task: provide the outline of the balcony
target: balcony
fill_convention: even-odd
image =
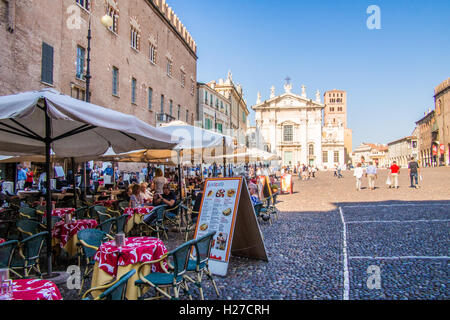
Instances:
[[[164,113],[161,113],[156,115],[156,123],[158,124],[162,124],[169,123],[176,120],[175,118],[169,115]]]

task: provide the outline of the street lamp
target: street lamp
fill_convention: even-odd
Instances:
[[[85,75],[86,81],[86,102],[90,103],[90,80],[92,77],[90,71],[90,64],[91,38],[92,40],[91,31],[91,15],[89,18],[89,24],[88,33],[87,40],[88,38],[87,55],[87,62],[86,77]],[[105,14],[101,19],[101,24],[107,28],[110,28],[113,24],[113,18],[107,14]]]
[[[89,19],[88,35],[87,37],[88,41],[87,50],[87,62],[85,80],[86,78],[86,102],[90,103],[90,81],[92,77],[91,75],[90,68],[90,64],[91,58],[90,60],[91,42],[92,37],[91,32],[91,16],[90,14]],[[105,14],[101,19],[101,24],[107,28],[110,28],[113,24],[113,18],[107,14]],[[87,189],[86,180],[86,162],[84,162],[84,178],[83,176],[84,182],[84,197],[86,200],[86,187]]]

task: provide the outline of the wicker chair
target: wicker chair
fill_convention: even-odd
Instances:
[[[187,282],[184,276],[186,273],[189,261],[189,257],[193,244],[193,240],[180,246],[174,250],[166,254],[160,259],[144,263],[138,268],[139,281],[138,279],[135,284],[139,289],[139,300],[148,300],[159,299],[161,298],[161,294],[169,299],[178,300],[180,289],[183,289],[184,293],[192,300],[192,299]],[[152,272],[148,274],[143,274],[144,267],[148,265],[156,264],[159,263],[165,272]],[[142,288],[147,286],[155,289],[156,296],[146,299],[144,297]],[[169,270],[164,268],[164,261],[169,265]],[[174,295],[170,296],[170,289],[173,288]],[[172,258],[173,265],[169,262]]]
[[[81,286],[79,294],[81,295],[82,290],[85,280],[93,270],[95,264],[94,257],[97,251],[100,246],[104,241],[108,241],[114,239],[109,235],[101,230],[93,229],[86,229],[78,232],[77,236],[78,238],[78,265],[81,271],[81,262],[83,258],[86,265],[83,275]]]
[[[14,255],[14,253],[19,243],[17,240],[11,240],[0,244],[0,269],[10,269],[11,265],[11,262]]]
[[[22,278],[20,274],[15,271],[17,270],[24,270],[24,277],[28,277],[30,272],[33,269],[42,279],[42,276],[39,265],[40,254],[48,232],[41,232],[25,239],[19,243],[19,256],[13,257],[11,264],[10,269],[13,273]]]
[[[126,300],[125,296],[128,282],[131,277],[137,272],[133,269],[124,275],[119,279],[109,284],[102,286],[89,289],[82,297],[83,301],[84,300],[93,300],[89,298],[87,296],[93,292],[97,291],[106,290],[100,294],[97,298],[93,299],[94,300]]]
[[[204,297],[202,285],[203,276],[206,275],[207,277],[212,283],[214,287],[217,297],[221,297],[219,291],[215,281],[210,271],[209,270],[208,263],[212,247],[212,244],[216,231],[207,234],[194,241],[193,244],[195,249],[196,257],[195,259],[189,260],[187,271],[192,272],[196,274],[196,280],[192,279],[189,275],[185,275],[185,278],[189,281],[193,283],[198,287],[202,301]]]

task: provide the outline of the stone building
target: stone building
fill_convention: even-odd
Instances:
[[[230,100],[215,90],[214,83],[209,84],[197,83],[198,96],[197,107],[198,121],[197,126],[207,130],[211,130],[220,133],[227,133],[228,135],[231,125]]]
[[[344,151],[344,125],[342,121],[332,122],[324,126],[322,114],[326,106],[321,101],[320,91],[316,92],[315,100],[307,97],[305,85],[301,87],[303,92],[299,95],[292,92],[292,85],[288,81],[284,87],[285,92],[277,97],[273,86],[271,90],[270,99],[261,102],[261,95],[258,94],[257,103],[252,108],[256,113],[256,125],[260,130],[265,143],[265,150],[277,154],[282,160],[282,165],[312,165],[322,169],[345,164]]]
[[[244,97],[242,85],[234,83],[231,71],[229,71],[226,81],[220,78],[218,82],[214,81],[207,84],[212,88],[223,96],[228,99],[230,107],[230,132],[227,134],[237,139],[237,144],[245,145],[246,141],[247,124],[247,120],[249,113]]]
[[[419,150],[418,145],[418,138],[415,136],[409,136],[398,140],[388,143],[388,163],[391,164],[396,161],[398,166],[402,167],[407,168],[411,158],[413,157],[418,160],[418,154]]]
[[[435,105],[435,117],[437,122],[438,130],[438,136],[436,141],[438,146],[438,153],[437,157],[438,159],[439,165],[450,165],[450,132],[449,128],[450,122],[450,77],[436,87],[434,91]]]
[[[388,150],[389,150],[387,145],[379,144],[367,143],[363,143],[356,148],[352,154],[352,162],[355,167],[359,162],[366,166],[370,162],[372,162],[379,167],[385,167],[389,165]]]
[[[90,20],[92,32],[90,69],[92,78],[90,87],[91,103],[134,115],[152,125],[178,119],[194,124],[196,111],[197,53],[196,43],[177,16],[164,0],[138,0],[132,1],[110,0],[8,0],[0,0],[0,13],[0,95],[5,95],[51,87],[65,94],[84,100],[86,96],[86,82],[88,21]],[[109,28],[104,26],[100,20],[107,14],[112,17],[113,25]]]

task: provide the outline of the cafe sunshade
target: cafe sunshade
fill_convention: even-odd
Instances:
[[[168,134],[143,122],[135,117],[69,97],[51,89],[46,89],[41,91],[26,92],[14,95],[0,97],[0,154],[7,155],[45,154],[45,147],[43,140],[46,135],[46,119],[44,110],[46,106],[50,122],[52,149],[57,157],[78,157],[103,155],[111,145],[116,153],[121,153],[141,149],[172,149],[179,143],[178,138],[172,137]]]
[[[117,153],[122,153],[142,149],[172,149],[179,143],[179,139],[171,136],[147,124],[133,116],[125,114],[82,101],[63,95],[52,89],[39,90],[0,97],[0,154],[7,155],[45,155],[46,159],[45,171],[48,178],[50,174],[51,149],[57,157],[63,158],[70,157],[93,157],[105,154],[110,147]],[[51,223],[51,214],[47,214],[47,255],[48,273],[52,276]],[[52,203],[50,179],[46,180],[46,209],[48,213],[52,211]]]

